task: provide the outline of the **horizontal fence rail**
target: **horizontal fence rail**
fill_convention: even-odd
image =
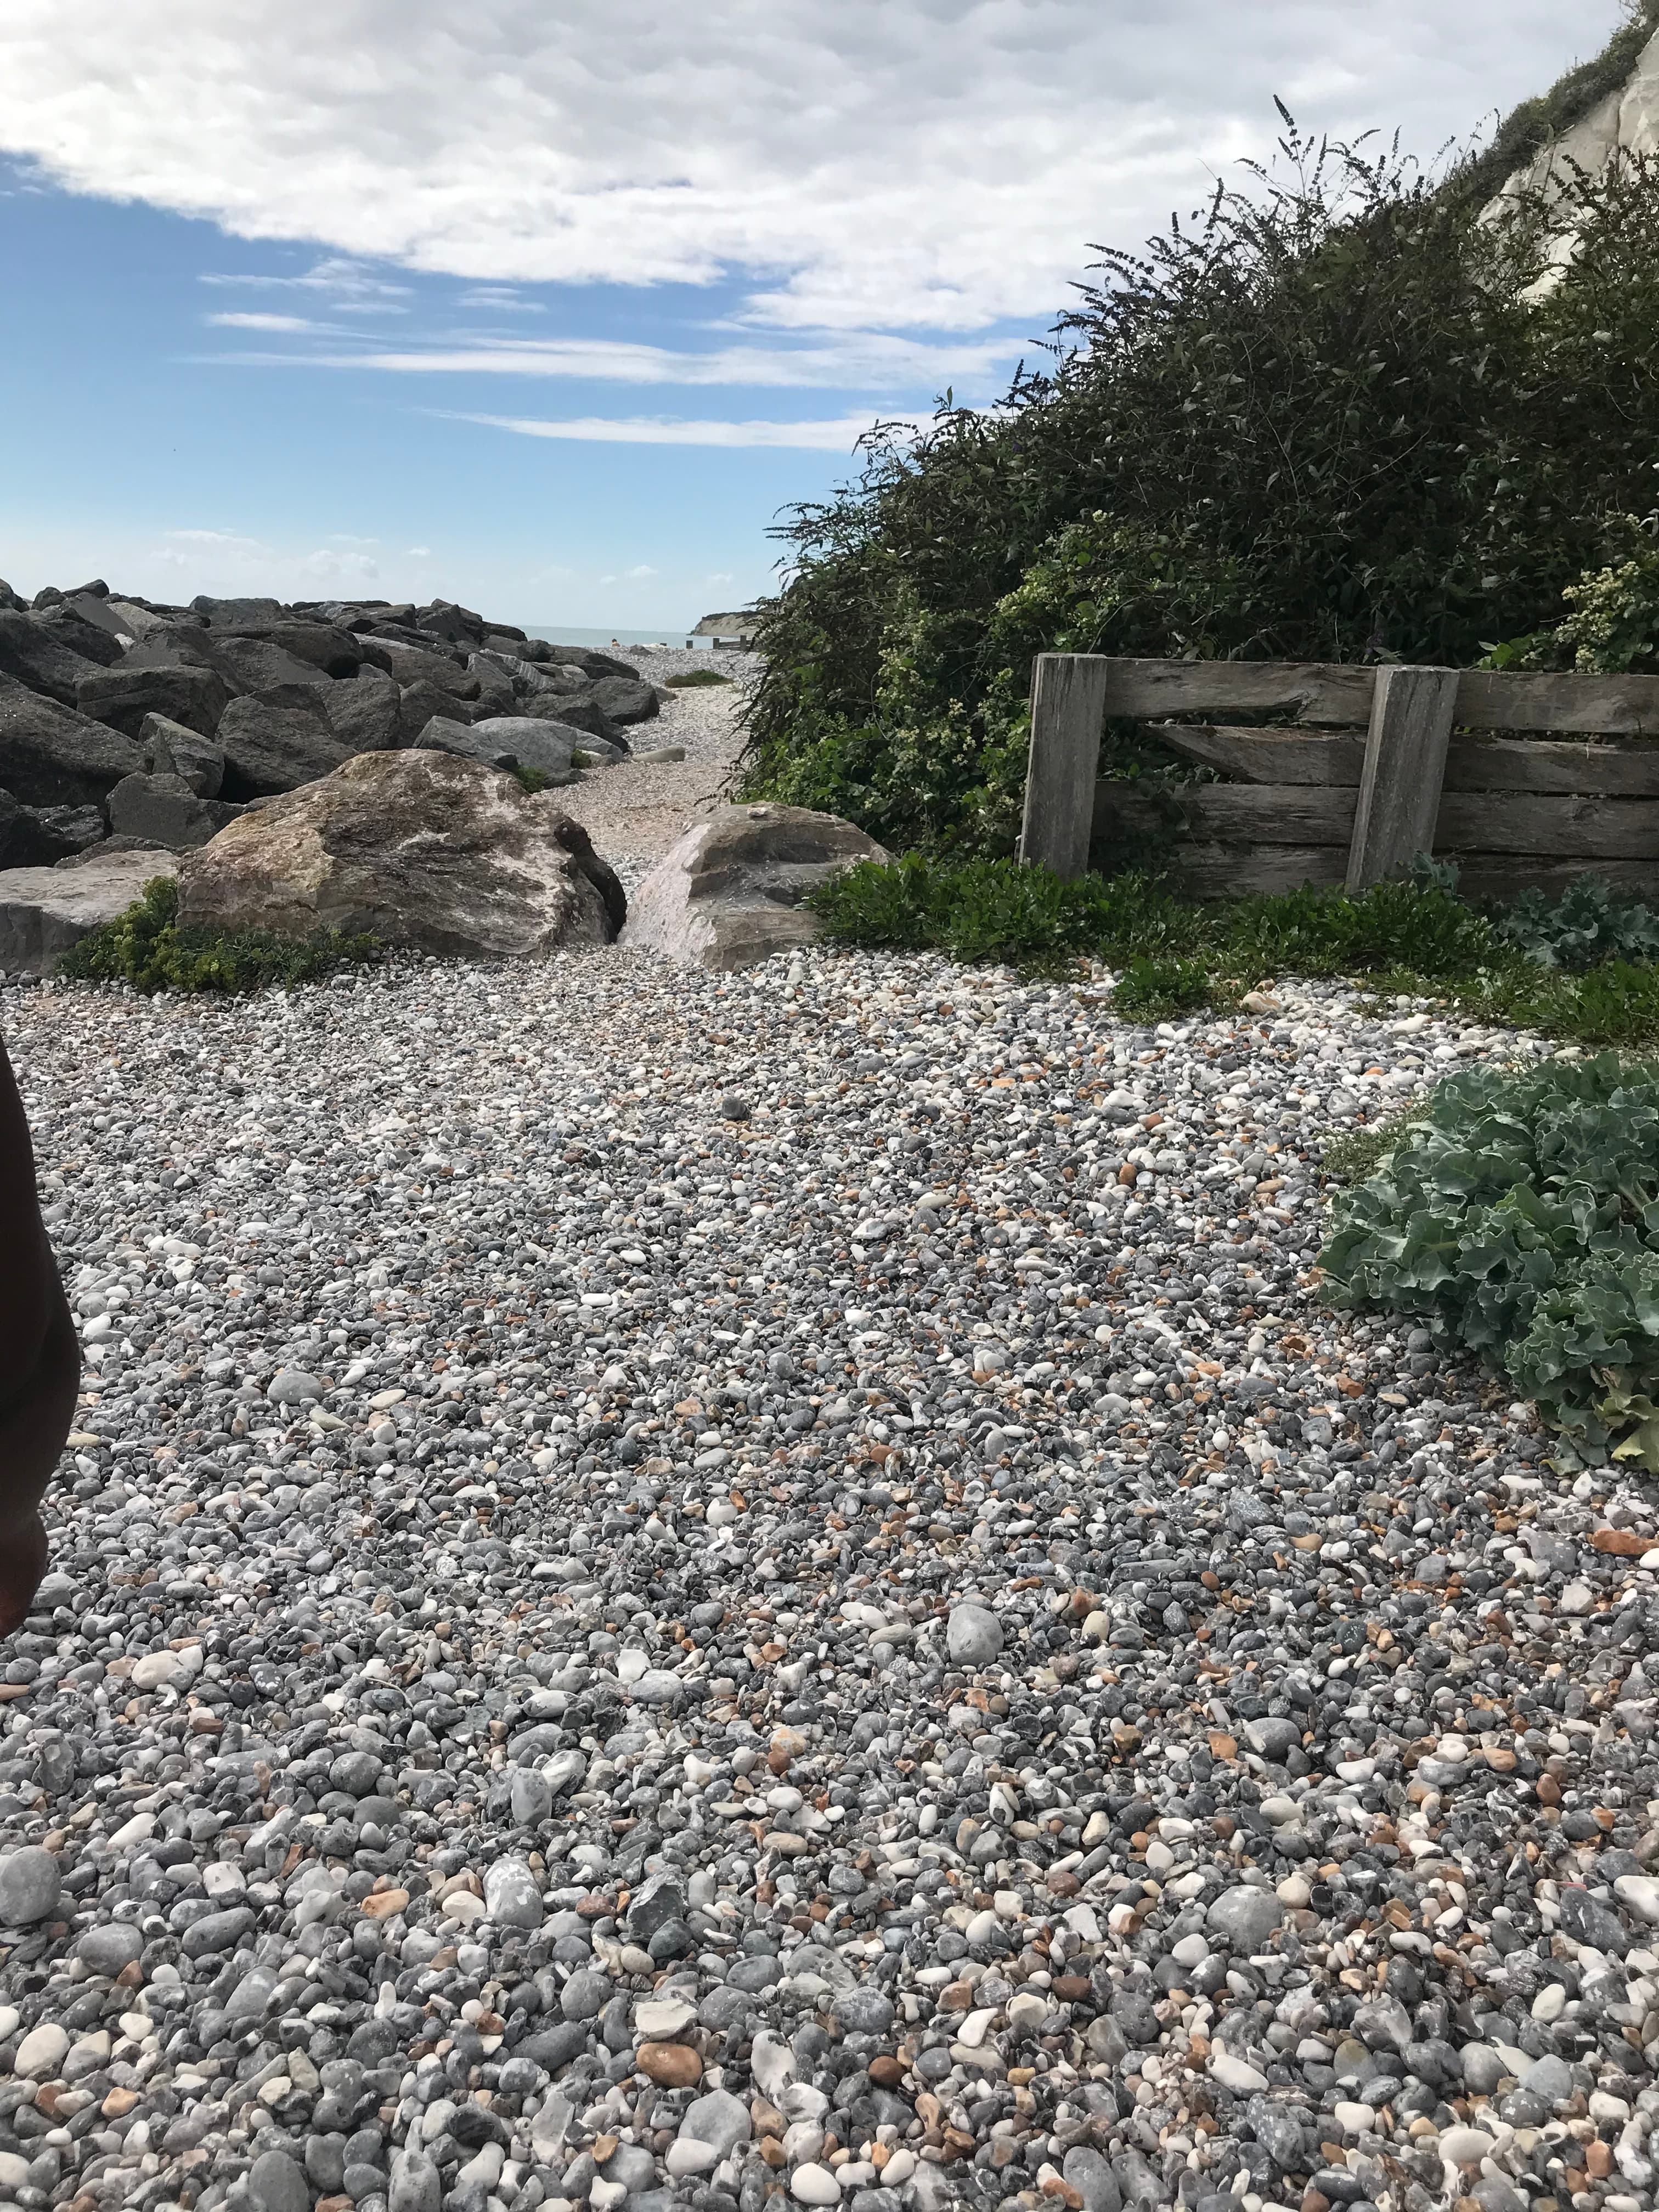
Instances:
[[[1471,896],[1506,897],[1530,886],[1556,890],[1588,869],[1626,887],[1654,889],[1659,874],[1659,678],[1273,663],[1175,662],[1048,653],[1036,661],[1022,858],[1072,877],[1125,841],[1157,842],[1194,896],[1220,896],[1341,884],[1354,891],[1403,873],[1419,851],[1456,860],[1462,885]],[[1228,780],[1179,787],[1098,778],[1099,747],[1108,719],[1140,720],[1172,752]],[[1271,716],[1272,727],[1224,719]]]

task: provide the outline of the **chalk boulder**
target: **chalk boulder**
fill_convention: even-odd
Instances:
[[[331,929],[374,934],[386,943],[445,955],[502,957],[539,954],[562,945],[608,942],[621,921],[621,889],[581,829],[545,793],[527,793],[514,776],[446,751],[408,750],[360,755],[319,780],[249,811],[187,860],[180,874],[180,923],[222,930],[258,928],[302,939]]]
[[[722,807],[684,834],[647,877],[633,897],[624,940],[629,945],[663,954],[678,964],[717,969],[740,969],[813,939],[819,933],[815,916],[801,902],[810,891],[853,864],[887,860],[885,850],[854,825],[832,815],[791,806],[762,804]]]

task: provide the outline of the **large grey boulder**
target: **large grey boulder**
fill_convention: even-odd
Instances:
[[[461,646],[474,647],[483,645],[489,629],[482,616],[455,603],[436,600],[416,611],[415,620],[417,628]]]
[[[332,680],[324,669],[288,650],[285,646],[260,638],[232,635],[222,637],[214,635],[213,651],[216,663],[228,671],[235,689],[245,693],[266,693],[281,687],[327,687]]]
[[[216,598],[203,593],[191,601],[191,611],[205,623],[230,625],[245,623],[255,624],[283,621],[288,611],[276,599],[259,598]]]
[[[585,647],[570,646],[556,641],[529,641],[519,649],[526,656],[550,661],[556,665],[577,667],[590,680],[612,675],[640,680],[640,669],[600,651]]]
[[[240,799],[288,792],[331,773],[351,756],[351,748],[336,735],[324,701],[314,687],[283,684],[264,694],[243,696],[231,702],[222,715],[216,737],[225,758],[224,794]]]
[[[167,627],[167,617],[134,602],[112,598],[105,604],[118,622],[124,633],[137,642],[142,642],[152,635]]]
[[[403,750],[357,756],[322,780],[247,812],[184,863],[180,878],[180,923],[228,930],[258,927],[301,939],[333,927],[438,953],[496,957],[539,953],[566,944],[606,942],[615,932],[602,866],[580,825],[568,819],[550,794],[528,794],[513,776],[443,751]]]
[[[480,678],[445,653],[420,646],[379,638],[363,647],[365,659],[390,674],[402,689],[420,683],[428,684],[459,700],[477,701],[480,696]]]
[[[189,850],[204,844],[244,810],[237,804],[202,797],[184,777],[171,774],[138,774],[125,778],[112,790],[107,804],[112,832],[175,851]]]
[[[395,682],[377,668],[364,666],[353,679],[332,682],[319,696],[335,737],[352,752],[388,750],[401,742],[403,733],[400,693]]]
[[[173,854],[152,850],[133,850],[101,857],[90,855],[75,867],[33,867],[0,871],[0,968],[38,974],[52,973],[66,952],[92,929],[116,919],[140,897],[147,882],[174,873],[178,864]]]
[[[592,684],[591,696],[593,702],[614,725],[632,726],[656,717],[660,710],[655,687],[642,679],[606,675]]]
[[[552,774],[570,770],[574,754],[580,753],[592,759],[622,760],[626,750],[562,719],[523,715],[486,716],[474,722],[465,734],[476,742],[509,755],[517,764]]]
[[[88,590],[70,597],[64,603],[64,611],[75,619],[104,633],[118,649],[113,653],[103,652],[108,665],[114,665],[121,652],[136,641],[140,631],[132,627],[106,595],[101,597]],[[88,657],[100,658],[100,652],[95,648]]]
[[[458,757],[472,760],[500,770],[510,770],[517,763],[517,756],[510,744],[476,735],[471,724],[444,714],[434,714],[410,743],[409,750],[437,751]],[[568,757],[563,769],[569,770]]]
[[[93,805],[78,807],[33,807],[22,805],[0,789],[0,869],[48,866],[102,840],[107,829],[102,809]]]
[[[520,711],[539,715],[550,715],[568,726],[582,731],[615,749],[620,754],[626,757],[632,748],[620,725],[608,714],[592,696],[567,694],[555,695],[550,698],[544,694],[522,703]]]
[[[284,620],[231,625],[228,635],[220,636],[216,625],[213,635],[214,647],[234,665],[231,647],[258,644],[271,647],[331,678],[343,680],[354,677],[364,662],[362,647],[349,632],[326,623]]]
[[[119,663],[126,648],[117,634],[117,627],[106,613],[106,604],[87,592],[68,598],[44,611],[36,611],[29,618],[47,641],[96,665],[112,665]]]
[[[476,702],[463,701],[434,684],[421,679],[399,688],[398,724],[401,742],[407,745],[418,745],[423,730],[434,718],[466,726],[480,710]]]
[[[829,814],[790,806],[764,804],[722,807],[684,834],[640,886],[632,901],[624,943],[663,954],[678,964],[718,969],[742,968],[816,938],[817,918],[800,903],[806,893],[857,861],[885,861],[885,850],[851,823]]]
[[[115,668],[94,670],[76,685],[76,702],[82,714],[137,738],[149,715],[161,714],[210,737],[215,733],[222,714],[234,696],[234,687],[217,670],[202,665],[140,665],[130,660]]]
[[[123,665],[130,669],[189,666],[210,668],[219,674],[233,693],[239,688],[228,665],[219,656],[214,635],[200,623],[167,620],[149,629],[125,655]]]
[[[7,610],[0,611],[0,672],[31,690],[67,706],[76,706],[79,683],[100,671],[101,663],[79,650],[52,629],[42,617]],[[118,657],[120,649],[109,641]]]
[[[122,776],[143,768],[143,753],[131,738],[32,690],[12,677],[0,675],[0,787],[27,805],[78,805],[99,802]]]
[[[138,735],[150,770],[155,775],[180,777],[198,797],[216,799],[222,790],[225,769],[224,756],[216,739],[205,737],[191,728],[158,714],[147,716]]]
[[[478,700],[480,704],[497,714],[512,714],[520,701],[512,678],[492,656],[472,654],[466,663],[468,673],[477,678],[479,685]]]

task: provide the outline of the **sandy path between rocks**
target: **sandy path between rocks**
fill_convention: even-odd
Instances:
[[[684,745],[687,757],[681,763],[653,763],[634,760],[584,771],[580,781],[562,793],[568,811],[587,829],[596,848],[617,870],[630,891],[690,824],[722,804],[744,743],[738,720],[744,694],[737,685],[684,691],[653,721],[631,728],[627,735],[638,753],[668,745]],[[641,661],[642,674],[658,674],[648,661]]]

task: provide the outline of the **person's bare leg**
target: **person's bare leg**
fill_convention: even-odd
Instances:
[[[3,1047],[0,1045],[0,1635],[13,1632],[25,1618],[46,1565],[48,1547],[38,1508],[71,1425],[81,1368],[79,1342],[39,1209],[33,1152],[23,1109]]]

